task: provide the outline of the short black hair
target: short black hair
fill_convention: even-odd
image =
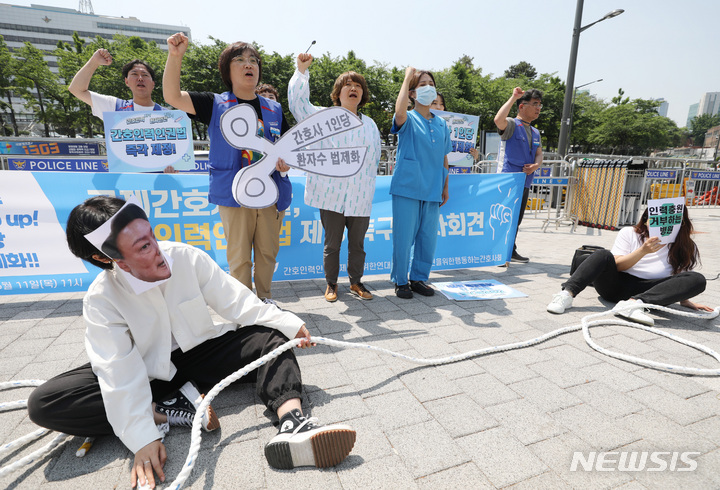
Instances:
[[[133,221],[137,219],[141,219],[149,221],[147,216],[143,209],[134,204],[129,204],[115,214],[112,220],[110,233],[102,245],[102,251],[108,256],[116,260],[124,258],[122,254],[119,250],[117,244],[117,238],[120,232]]]
[[[530,101],[534,99],[542,100],[543,95],[541,91],[537,89],[530,89],[525,91],[523,95],[516,101],[519,109],[520,104],[528,103]]]
[[[150,75],[154,83],[155,81],[155,72],[152,67],[145,62],[136,58],[135,60],[129,62],[125,64],[122,68],[122,74],[123,78],[127,78],[130,72],[135,65],[141,65],[145,67]]]
[[[102,252],[89,242],[85,236],[97,229],[119,211],[126,202],[122,199],[111,196],[96,196],[88,199],[73,209],[70,214],[67,222],[66,231],[67,240],[70,251],[77,257],[103,269],[109,270],[113,268],[113,263],[103,263],[91,257],[95,254],[102,254]]]

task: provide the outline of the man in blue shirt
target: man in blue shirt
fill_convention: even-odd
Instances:
[[[502,167],[502,172],[522,172],[526,174],[526,178],[518,221],[518,230],[522,221],[527,203],[534,173],[541,165],[543,160],[543,154],[540,142],[540,132],[530,124],[539,117],[542,106],[542,94],[539,90],[533,89],[524,92],[520,87],[516,87],[508,100],[499,110],[494,119],[500,135],[504,151],[502,159],[499,163]],[[529,259],[520,255],[514,242],[511,262],[527,263]],[[517,101],[518,113],[516,118],[508,117],[512,107]]]

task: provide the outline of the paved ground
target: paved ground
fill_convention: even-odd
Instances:
[[[357,429],[357,443],[349,459],[331,470],[274,471],[265,462],[261,448],[276,432],[250,385],[234,385],[222,392],[213,403],[223,423],[220,431],[204,436],[199,460],[186,486],[192,488],[456,488],[460,487],[487,488],[720,488],[720,378],[668,374],[612,359],[592,350],[577,331],[536,346],[439,367],[420,368],[397,359],[359,350],[334,350],[325,346],[298,353],[306,386],[306,409],[326,423],[345,422]],[[396,298],[387,276],[366,276],[366,285],[375,292],[375,300],[364,302],[350,296],[346,283],[340,286],[340,300],[331,305],[322,299],[323,281],[284,282],[273,286],[279,304],[304,318],[313,334],[383,347],[417,357],[439,357],[531,338],[564,326],[579,324],[581,316],[609,309],[592,289],[585,292],[566,315],[554,316],[544,309],[568,271],[573,249],[582,244],[612,245],[616,233],[580,228],[572,234],[567,226],[542,232],[539,221],[526,219],[519,238],[520,251],[533,259],[528,264],[433,273],[431,281],[496,279],[527,294],[528,298],[454,303],[441,296],[403,300]],[[0,380],[44,379],[85,361],[80,294],[0,296]],[[60,450],[13,475],[0,478],[0,487],[55,489],[128,488],[130,454],[114,437],[99,438],[84,460],[74,457],[81,440],[76,437]],[[637,329],[609,326],[591,330],[601,345],[646,358],[699,367],[720,368],[713,359],[695,350]],[[590,458],[591,452],[616,451],[641,457],[643,451],[665,451],[646,463],[644,471],[569,471],[575,450]],[[719,209],[694,211],[705,276],[714,278],[720,270]],[[716,349],[720,348],[720,320],[687,319],[662,313],[655,315],[659,327]],[[170,457],[166,469],[170,482],[178,473],[189,448],[190,430],[174,429],[165,440]],[[0,414],[0,443],[6,443],[34,429],[23,409]],[[714,280],[698,301],[714,307],[720,305],[720,280]],[[27,397],[30,388],[0,391],[0,402]],[[37,443],[0,459],[1,466],[41,445]],[[600,468],[614,469],[621,454],[609,455]],[[676,471],[696,464],[695,471]]]

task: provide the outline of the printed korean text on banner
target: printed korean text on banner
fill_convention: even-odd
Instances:
[[[527,295],[516,290],[495,280],[475,280],[473,281],[441,282],[433,282],[432,284],[445,296],[449,299],[459,301],[500,299],[522,297],[527,297]]]
[[[194,168],[194,152],[191,123],[186,113],[178,110],[165,110],[161,111],[135,111],[103,112],[109,172],[154,172],[161,171],[168,166],[172,166],[177,170],[189,170]]]
[[[685,203],[685,197],[678,197],[666,199],[648,200],[648,229],[650,237],[659,237],[662,244],[669,244],[674,242],[681,227]]]
[[[74,257],[66,247],[65,228],[70,211],[89,197],[97,195],[112,195],[126,199],[135,195],[148,217],[157,239],[185,242],[207,252],[227,272],[226,241],[217,207],[208,202],[208,180],[206,175],[184,174],[141,174],[46,172],[5,172],[0,182],[0,294],[16,294],[85,291],[101,270]],[[438,270],[499,265],[509,259],[516,230],[524,179],[520,174],[472,174],[464,176],[450,176],[449,183],[451,199],[441,209],[438,231],[438,242],[432,269]],[[318,209],[306,206],[301,197],[295,199],[285,214],[280,234],[280,246],[273,281],[323,278],[323,231]],[[378,176],[366,241],[365,275],[388,274],[390,270],[392,239],[392,207],[389,192],[391,176]],[[294,196],[304,195],[305,177],[291,177]],[[341,264],[341,276],[347,276],[346,264]],[[348,253],[344,239],[340,255]]]
[[[451,173],[470,173],[474,162],[473,158],[469,153],[470,149],[476,146],[477,133],[479,125],[479,116],[468,115],[444,111],[431,110],[432,113],[444,119],[449,127],[451,132],[452,152],[447,156],[449,165],[456,168],[451,170]]]
[[[248,149],[260,152],[263,156],[260,160],[242,169],[235,175],[232,186],[234,199],[242,206],[252,208],[265,208],[275,203],[280,195],[277,186],[270,176],[274,170],[278,159],[282,158],[288,166],[319,175],[335,177],[350,177],[360,170],[367,151],[367,147],[357,147],[318,149],[302,149],[324,139],[361,126],[362,122],[357,116],[342,108],[336,107],[320,110],[296,125],[274,143],[258,135],[258,123],[256,111],[249,104],[239,104],[224,112],[220,120],[220,127],[225,140],[233,147],[240,150]]]
[[[98,143],[84,143],[29,141],[24,142],[6,141],[0,141],[0,154],[15,155],[43,156],[78,155],[100,155]]]

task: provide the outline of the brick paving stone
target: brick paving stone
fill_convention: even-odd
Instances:
[[[550,471],[534,477],[533,477],[507,488],[511,490],[572,490],[572,487],[565,482],[556,474]]]
[[[549,361],[533,364],[528,367],[539,375],[549,380],[556,385],[562,388],[567,388],[588,383],[590,379],[576,368],[559,360]]]
[[[630,392],[629,395],[647,407],[657,411],[679,424],[684,426],[717,415],[717,411],[714,411],[710,408],[700,405],[691,398],[687,400],[667,391],[657,386],[652,385]]]
[[[572,387],[568,389],[570,393],[582,400],[601,412],[613,418],[622,417],[643,410],[644,406],[622,392],[611,388],[611,386],[600,381],[595,381]]]
[[[451,437],[456,438],[485,430],[499,425],[499,421],[494,418],[471,398],[465,394],[461,394],[423,403],[425,407],[442,426]]]
[[[397,454],[383,458],[366,461],[356,461],[353,467],[344,462],[336,473],[342,489],[362,490],[380,487],[407,490],[418,488],[411,474]],[[317,485],[317,482],[311,481],[307,488],[324,488]],[[290,478],[289,483],[296,484]]]
[[[490,374],[482,374],[456,380],[457,385],[466,393],[476,401],[480,406],[485,407],[502,403],[519,398],[518,394]]]
[[[490,355],[476,358],[474,362],[480,366],[483,370],[488,372],[496,378],[504,383],[512,383],[538,377],[537,373],[522,364],[506,353],[497,353]]]
[[[376,396],[365,399],[365,402],[370,408],[375,415],[380,425],[386,429],[391,429],[411,425],[430,420],[432,418],[430,414],[417,399],[406,391],[399,391]]]
[[[474,463],[470,462],[419,478],[416,481],[419,487],[434,490],[439,489],[462,488],[471,488],[474,490],[490,490],[496,488],[490,484],[488,480]]]
[[[387,438],[403,460],[413,476],[418,478],[469,462],[469,458],[463,450],[457,446],[452,438],[437,421],[430,421],[394,429],[387,432]]]
[[[572,433],[568,432],[564,434],[529,445],[529,449],[564,481],[573,488],[593,490],[608,489],[614,488],[630,481],[632,477],[629,473],[617,472],[582,471],[579,466],[575,471],[570,471],[574,452],[578,451],[587,456],[588,452],[596,450]]]
[[[521,399],[485,408],[487,413],[499,421],[503,428],[508,430],[523,444],[528,445],[563,433],[568,430],[547,414],[541,411],[525,400]]]
[[[628,416],[622,419],[623,425],[636,435],[639,440],[633,444],[651,451],[698,451],[704,454],[714,450],[719,446],[701,434],[694,437],[693,431],[676,423],[655,411],[649,409]]]
[[[544,378],[540,377],[511,384],[509,387],[515,392],[545,412],[552,412],[575,405],[580,404],[581,400]]]
[[[457,440],[460,445],[485,475],[493,486],[502,487],[517,483],[547,471],[547,466],[521,443],[514,438],[506,429],[499,427],[466,436]]]
[[[623,370],[610,363],[588,366],[579,370],[586,374],[591,379],[600,381],[614,388],[624,392],[632,391],[650,385],[650,382],[633,374]]]
[[[607,416],[587,404],[581,404],[552,413],[552,418],[569,429],[593,448],[599,451],[609,451],[615,448],[631,443],[641,438],[613,420],[609,420]]]

